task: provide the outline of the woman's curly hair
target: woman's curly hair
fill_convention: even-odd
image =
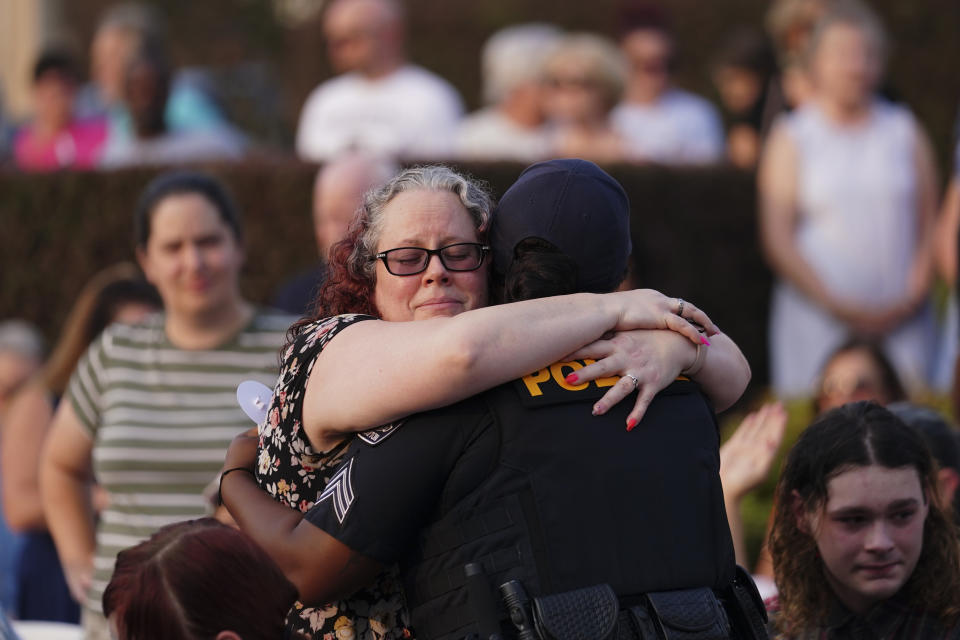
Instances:
[[[781,608],[777,621],[779,631],[792,636],[823,621],[832,599],[815,539],[799,529],[794,510],[795,496],[799,496],[807,514],[826,508],[829,480],[855,467],[879,465],[890,469],[908,467],[916,468],[929,509],[924,525],[922,549],[917,565],[900,591],[911,610],[932,613],[948,625],[960,618],[960,546],[957,528],[950,510],[938,494],[935,463],[922,437],[893,414],[876,403],[865,401],[844,405],[823,414],[805,431],[789,454],[776,489],[774,520],[769,541]]]
[[[382,186],[365,194],[363,204],[357,211],[346,236],[330,248],[327,277],[311,307],[311,313],[290,328],[288,340],[295,338],[306,325],[323,318],[346,313],[358,313],[379,316],[374,300],[374,289],[376,282],[376,260],[377,246],[385,223],[384,209],[400,193],[419,190],[436,191],[448,191],[458,196],[477,230],[479,241],[485,241],[492,213],[493,200],[485,185],[442,165],[422,165],[403,170]]]

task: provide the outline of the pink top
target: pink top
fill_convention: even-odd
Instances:
[[[31,125],[26,125],[17,132],[14,141],[14,156],[15,164],[24,171],[50,171],[64,168],[87,169],[96,167],[107,136],[107,123],[105,119],[95,119],[75,121],[52,138],[43,140],[37,138]]]

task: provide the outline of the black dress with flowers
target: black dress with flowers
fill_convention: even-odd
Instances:
[[[344,328],[356,322],[373,318],[367,315],[349,314],[323,319],[308,325],[283,352],[280,375],[273,394],[266,421],[260,427],[256,476],[258,484],[277,500],[290,507],[306,512],[318,498],[345,456],[350,439],[330,451],[319,453],[313,451],[303,430],[302,413],[306,383],[317,357],[328,342]],[[321,640],[352,637],[358,640],[394,640],[412,637],[399,579],[395,567],[384,572],[368,587],[355,593],[350,599],[318,607],[305,607],[298,601],[288,615],[287,629]]]

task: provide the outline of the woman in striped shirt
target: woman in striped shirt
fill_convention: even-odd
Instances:
[[[249,424],[235,400],[236,384],[249,378],[273,385],[278,371],[277,353],[291,318],[262,312],[240,297],[239,274],[244,258],[240,220],[224,189],[213,179],[197,173],[170,173],[153,180],[142,195],[134,220],[137,257],[149,281],[157,287],[166,311],[136,326],[115,326],[106,330],[81,358],[53,422],[41,463],[41,487],[45,512],[71,591],[85,605],[82,617],[87,638],[109,638],[99,603],[119,550],[138,544],[164,525],[209,514],[211,504],[204,493],[215,480],[228,443]],[[110,501],[95,527],[87,485],[95,477],[108,493]]]

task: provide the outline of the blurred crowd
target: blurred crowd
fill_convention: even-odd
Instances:
[[[654,4],[625,5],[619,13],[617,41],[595,33],[566,32],[547,23],[510,26],[492,35],[480,53],[485,108],[465,116],[463,100],[448,82],[407,59],[405,17],[401,2],[334,3],[325,13],[323,28],[330,65],[337,75],[315,88],[301,107],[294,150],[304,160],[322,161],[348,150],[364,150],[417,160],[466,159],[530,161],[557,156],[583,157],[605,162],[693,164],[729,161],[748,168],[755,165],[761,136],[788,102],[780,77],[769,37],[746,28],[733,32],[717,53],[712,74],[721,103],[719,107],[673,83],[679,47],[668,11]],[[152,5],[122,4],[106,10],[90,42],[88,74],[78,67],[76,52],[54,43],[38,54],[32,70],[32,114],[23,122],[6,122],[4,151],[14,166],[25,171],[159,164],[216,159],[239,159],[258,150],[257,141],[236,128],[225,115],[217,89],[202,69],[178,70],[171,67],[168,35],[162,15]],[[802,16],[777,17],[775,36],[786,41],[779,31],[794,33]]]
[[[387,182],[408,161],[505,161],[529,163],[552,158],[584,158],[599,164],[729,165],[757,172],[759,243],[776,279],[769,311],[771,402],[747,416],[720,452],[724,496],[738,561],[752,569],[765,596],[780,593],[787,605],[770,610],[796,623],[791,576],[787,498],[771,508],[767,540],[757,561],[747,553],[740,503],[768,477],[786,434],[789,401],[812,399],[811,414],[838,420],[832,410],[865,400],[883,405],[923,438],[937,462],[930,470],[938,508],[960,504],[960,443],[948,414],[909,403],[952,392],[960,412],[960,319],[956,296],[960,226],[960,146],[944,193],[925,126],[883,81],[889,47],[883,25],[868,3],[857,0],[774,0],[766,17],[766,32],[734,28],[713,57],[711,72],[719,105],[675,83],[679,43],[664,5],[624,2],[615,38],[538,23],[511,25],[491,35],[480,53],[485,107],[468,115],[456,90],[442,78],[408,59],[403,5],[393,0],[333,0],[325,10],[323,26],[329,61],[336,75],[313,89],[301,108],[294,141],[297,158],[321,164],[314,186],[312,215],[317,265],[276,285],[272,310],[256,308],[238,294],[242,231],[232,204],[219,186],[178,173],[145,195],[137,208],[137,266],[119,264],[96,275],[79,297],[49,357],[38,330],[19,320],[0,322],[0,474],[6,526],[0,526],[0,601],[16,618],[78,622],[78,601],[108,602],[115,554],[151,534],[175,512],[180,521],[208,514],[211,487],[198,480],[160,499],[132,528],[123,505],[105,494],[131,479],[94,455],[89,437],[113,418],[93,411],[105,386],[130,377],[129,410],[151,428],[184,422],[183,408],[164,405],[182,380],[211,374],[210,395],[191,409],[210,420],[202,444],[171,452],[163,437],[113,444],[143,462],[184,473],[177,458],[188,448],[195,476],[215,475],[231,436],[247,424],[230,394],[237,381],[254,376],[272,384],[284,329],[296,318],[310,315],[319,286],[327,279],[333,246],[346,236],[364,193]],[[103,14],[90,45],[90,70],[84,73],[70,49],[53,45],[38,54],[32,72],[32,115],[21,123],[0,119],[0,162],[24,172],[151,166],[165,168],[206,161],[240,161],[269,151],[229,120],[204,74],[172,68],[163,16],[151,5],[121,4]],[[203,234],[214,274],[186,292],[165,252],[183,229]],[[117,529],[106,553],[98,540],[96,564],[78,572],[70,560],[93,552],[93,523],[67,517],[79,501]],[[809,499],[810,513],[829,502],[825,486],[850,470],[851,456],[810,492],[786,471],[781,486]],[[885,414],[856,417],[875,438],[912,452],[913,440],[891,427]],[[183,535],[202,535],[242,546],[210,521],[159,533],[154,547]],[[243,548],[276,583],[282,601],[289,586],[259,550]],[[820,447],[816,428],[787,465],[793,471]],[[57,423],[58,445],[46,438],[61,399],[70,397],[70,421]],[[164,309],[169,340],[150,320]],[[921,450],[903,465],[926,469]],[[872,457],[865,468],[896,466]],[[79,540],[66,549],[53,538]],[[47,488],[41,496],[41,454]]]
[[[955,180],[941,199],[937,167],[924,126],[883,82],[888,46],[883,25],[867,4],[853,0],[777,0],[766,15],[766,33],[735,27],[714,56],[711,71],[720,105],[679,87],[674,80],[679,44],[664,6],[629,1],[620,6],[617,40],[593,33],[565,32],[547,23],[512,25],[492,34],[480,53],[485,107],[465,116],[461,98],[448,82],[407,59],[405,19],[402,3],[386,0],[334,2],[325,10],[323,26],[329,62],[336,75],[313,89],[301,109],[295,137],[295,153],[306,161],[327,163],[345,154],[365,154],[391,161],[428,160],[533,161],[556,157],[578,157],[602,163],[657,163],[688,166],[723,162],[758,171],[761,248],[778,279],[770,312],[771,381],[778,395],[795,396],[811,391],[817,366],[850,332],[880,338],[909,388],[947,389],[951,378],[957,319],[955,300],[932,306],[931,291],[937,279],[952,287],[957,267],[955,232],[960,220],[960,199]],[[121,4],[106,10],[91,41],[89,83],[68,51],[54,47],[39,53],[33,72],[33,115],[7,132],[9,163],[24,171],[145,165],[165,166],[215,160],[238,161],[265,150],[227,119],[212,87],[198,71],[171,68],[163,16],[151,5]]]

